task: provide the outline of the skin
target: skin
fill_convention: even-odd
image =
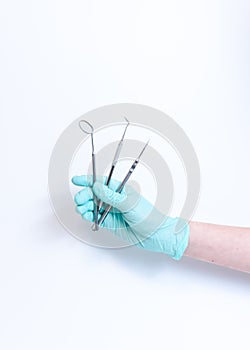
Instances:
[[[190,257],[222,266],[250,273],[250,228],[245,228],[228,226],[205,223],[197,222],[190,222],[190,234],[189,243],[184,255]]]

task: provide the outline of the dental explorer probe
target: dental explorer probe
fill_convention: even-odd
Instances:
[[[118,144],[115,154],[113,159],[111,168],[107,179],[105,185],[108,186],[112,177],[114,170],[120,155],[124,141],[124,138],[128,127],[130,123],[128,119],[125,116],[124,118],[127,123],[121,139],[119,143]],[[103,203],[101,200],[99,203],[99,210],[100,210],[103,204]]]
[[[125,177],[119,186],[116,191],[117,193],[121,193],[127,182],[135,169],[139,162],[141,157],[149,143],[149,139],[148,141],[144,146],[142,150],[136,159],[133,163]],[[112,207],[110,204],[105,210],[98,221],[98,225],[100,226],[106,218]]]

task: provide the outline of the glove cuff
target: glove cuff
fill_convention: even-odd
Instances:
[[[189,242],[190,228],[189,223],[180,218],[176,218],[176,223],[174,231],[172,234],[173,246],[172,244],[173,250],[173,254],[170,255],[173,259],[177,260],[181,259],[187,247]],[[177,230],[176,230],[178,227],[179,226],[178,232]]]

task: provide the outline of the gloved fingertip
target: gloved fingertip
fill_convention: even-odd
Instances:
[[[77,205],[84,204],[80,202],[80,192],[77,192],[74,196],[74,201]]]
[[[79,206],[77,206],[79,205],[75,206],[75,211],[79,214],[81,214],[81,210]]]
[[[71,182],[76,185],[77,183],[77,176],[73,176],[71,179]]]
[[[79,196],[77,192],[74,196],[74,200],[75,204],[79,205],[81,203],[78,202],[78,198]]]
[[[82,215],[83,219],[88,220],[86,221],[93,222],[94,221],[94,217],[93,212],[89,212],[91,211],[87,212],[86,213]]]
[[[91,188],[89,187],[87,187],[80,191],[75,194],[74,199],[75,203],[78,205],[83,205],[88,202],[92,200],[93,200],[93,193]]]
[[[85,186],[87,187],[92,185],[92,176],[86,175],[82,175],[78,176],[73,176],[71,180],[74,185],[81,186]]]

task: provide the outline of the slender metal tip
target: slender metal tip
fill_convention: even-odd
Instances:
[[[137,160],[139,160],[147,147],[150,141],[150,138],[145,144],[142,150],[137,158]]]
[[[123,141],[128,127],[130,123],[130,122],[125,116],[124,118],[127,123],[124,131],[124,132],[122,136],[121,141]]]
[[[129,124],[130,124],[130,121],[125,117],[124,116],[125,121]]]

